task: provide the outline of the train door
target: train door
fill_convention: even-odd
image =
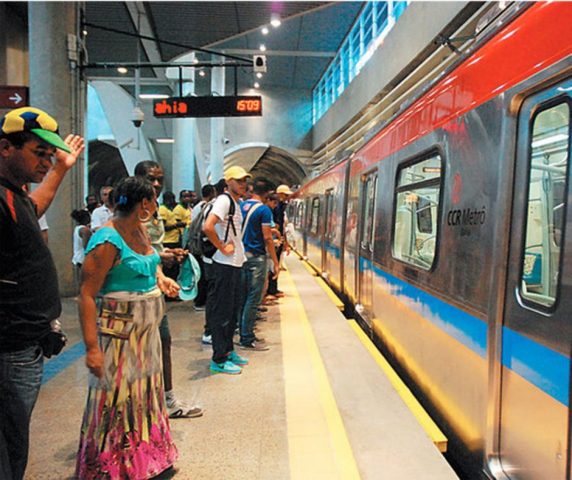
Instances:
[[[503,469],[509,477],[521,479],[536,478],[563,480],[569,478],[566,471],[569,459],[569,406],[572,297],[572,216],[570,200],[570,137],[572,80],[526,99],[522,107],[519,118],[514,197],[502,343],[500,441],[500,458]]]
[[[333,218],[334,204],[333,189],[329,189],[325,191],[325,222],[323,238],[323,248],[322,250],[323,254],[322,273],[324,271],[326,278],[331,271],[332,263],[333,259],[331,258],[333,245],[332,240],[333,236],[332,233],[334,222]]]
[[[362,176],[361,181],[361,214],[359,220],[359,238],[358,295],[359,308],[358,311],[371,328],[373,305],[373,264],[375,213],[377,186],[377,172],[371,172]]]

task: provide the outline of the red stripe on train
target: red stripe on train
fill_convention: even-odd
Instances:
[[[531,7],[496,35],[402,114],[362,149],[352,163],[352,173],[367,167],[489,100],[572,53],[572,3],[564,2],[539,3]]]

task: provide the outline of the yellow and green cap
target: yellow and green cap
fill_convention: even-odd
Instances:
[[[46,143],[64,151],[70,153],[70,149],[65,143],[58,133],[58,124],[52,117],[45,112],[39,109],[31,107],[22,107],[11,111],[4,116],[0,121],[0,131],[4,134],[8,134],[29,131],[37,136]]]

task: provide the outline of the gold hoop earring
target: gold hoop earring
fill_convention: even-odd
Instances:
[[[145,217],[141,217],[140,213],[138,216],[138,220],[142,223],[145,223],[149,221],[151,218],[151,213],[149,209],[145,208],[143,208],[143,212],[147,215]]]

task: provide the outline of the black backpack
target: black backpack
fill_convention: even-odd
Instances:
[[[196,257],[204,256],[210,259],[216,253],[217,249],[207,237],[202,230],[204,222],[210,213],[214,205],[210,203],[206,203],[202,207],[198,215],[192,221],[189,227],[188,243],[186,247],[188,251]],[[228,196],[230,203],[229,214],[229,222],[226,231],[224,241],[226,243],[228,235],[231,224],[235,235],[237,234],[234,226],[233,217],[235,210],[235,204],[231,197],[227,192],[222,195]]]

